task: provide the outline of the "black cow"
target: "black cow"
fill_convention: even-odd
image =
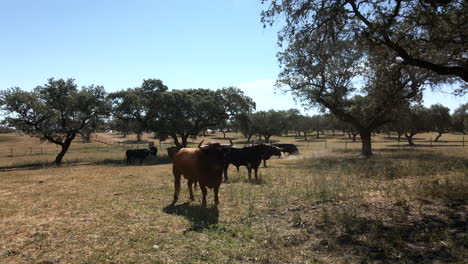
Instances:
[[[264,154],[267,149],[272,147],[264,144],[258,144],[260,145],[248,146],[239,148],[233,147],[230,150],[225,156],[224,173],[224,180],[228,182],[227,170],[230,164],[236,166],[239,172],[239,166],[246,166],[248,170],[249,181],[251,178],[251,172],[253,167],[255,174],[255,178],[257,181],[257,174],[258,168],[261,163]]]
[[[264,168],[267,168],[266,164],[266,160],[270,159],[272,156],[276,156],[281,157],[282,153],[282,149],[279,148],[275,146],[270,145],[266,145],[267,147],[262,157]]]
[[[139,163],[142,164],[143,160],[147,157],[151,155],[152,156],[156,156],[157,154],[157,148],[153,146],[148,149],[132,149],[126,150],[126,160],[127,164],[133,163],[131,162],[134,160],[139,160]]]
[[[288,153],[288,155],[296,155],[300,154],[298,148],[293,144],[272,144],[275,146],[281,149],[283,153]]]

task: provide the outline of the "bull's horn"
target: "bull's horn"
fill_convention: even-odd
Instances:
[[[200,148],[202,144],[204,141],[205,140],[203,140],[199,143],[198,148]]]
[[[228,137],[230,144],[231,148],[233,145],[233,143],[231,139],[229,138]]]

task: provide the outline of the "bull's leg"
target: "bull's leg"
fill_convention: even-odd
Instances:
[[[248,176],[250,182],[251,180],[251,176],[252,168],[249,164],[247,167],[248,171]]]
[[[187,183],[189,191],[190,196],[190,200],[192,200],[193,202],[194,198],[193,192],[192,188],[193,180],[189,179]],[[195,183],[196,185],[196,182]]]
[[[207,202],[206,199],[207,193],[207,189],[205,185],[200,184],[200,188],[202,192],[202,205],[206,206]]]
[[[219,204],[219,200],[218,195],[219,186],[215,186],[217,187],[214,187],[214,195],[215,205],[218,205]]]
[[[181,174],[179,172],[173,171],[174,177],[174,188],[175,188],[173,204],[175,204],[177,202],[179,193],[180,191],[180,182]]]
[[[225,165],[223,169],[224,177],[224,182],[227,182],[228,180],[227,169],[228,171],[229,163],[226,167]]]
[[[258,167],[254,167],[255,179],[256,182],[258,179],[257,175],[258,169]]]
[[[263,162],[264,168],[267,168],[266,163],[266,159],[263,159]]]

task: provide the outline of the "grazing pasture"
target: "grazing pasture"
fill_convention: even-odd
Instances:
[[[420,134],[411,148],[403,141],[398,144],[395,137],[375,136],[373,142],[375,156],[369,159],[359,157],[360,142],[351,142],[347,137],[326,135],[308,142],[293,136],[271,138],[274,142],[295,143],[302,155],[269,159],[269,168],[259,168],[259,180],[248,182],[247,170],[242,166],[238,174],[232,165],[229,170],[231,183],[221,185],[219,193],[221,203],[217,208],[213,202],[212,192],[208,192],[208,206],[202,206],[200,189],[194,189],[195,201],[190,201],[187,187],[183,179],[179,199],[175,205],[171,205],[174,188],[171,162],[165,150],[169,143],[157,144],[158,156],[139,165],[126,166],[125,151],[117,142],[136,143],[115,134],[97,134],[100,142],[74,142],[61,167],[50,167],[45,164],[52,162],[56,153],[30,153],[31,147],[54,151],[55,145],[42,144],[30,137],[10,134],[0,136],[0,263],[388,263],[463,263],[468,257],[467,215],[468,181],[468,145],[463,146],[463,135],[445,134],[439,142],[430,142],[435,134]],[[238,134],[227,134],[236,145],[244,145],[244,139]],[[229,143],[218,134],[204,140]],[[14,146],[21,155],[11,155],[9,147]],[[153,140],[145,135],[144,140]],[[199,138],[191,144],[198,144]]]

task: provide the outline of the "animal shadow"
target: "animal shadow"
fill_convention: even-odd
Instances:
[[[187,218],[193,226],[185,231],[195,231],[199,232],[207,229],[210,225],[219,223],[219,211],[216,206],[210,207],[199,205],[192,205],[188,202],[182,204],[176,205],[171,204],[163,208],[163,211],[168,214],[173,214],[183,216]]]

